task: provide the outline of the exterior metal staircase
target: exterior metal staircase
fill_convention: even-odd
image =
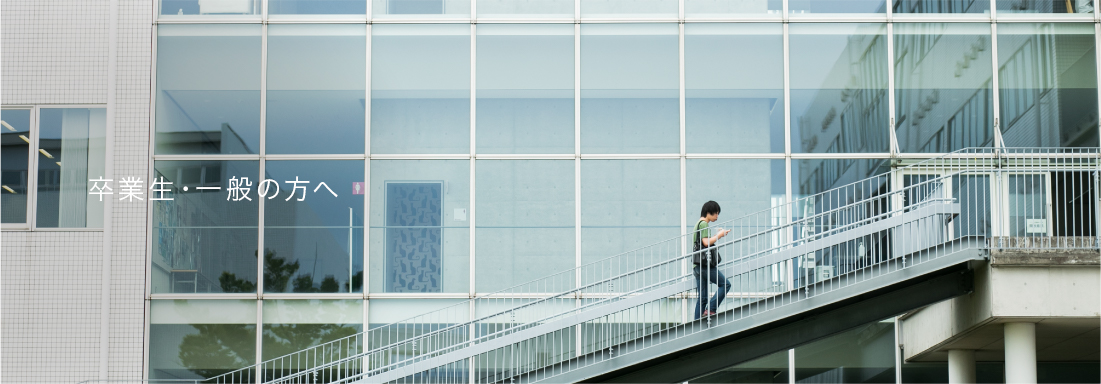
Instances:
[[[1049,246],[1097,248],[1097,178],[1099,163],[1098,149],[966,149],[945,156],[903,164],[890,172],[711,226],[733,230],[716,245],[724,261],[715,267],[730,280],[733,289],[715,315],[691,320],[692,307],[680,304],[694,301],[697,283],[692,270],[693,232],[393,324],[380,327],[210,379],[214,383],[386,382],[431,383],[631,381],[663,381],[664,375],[646,376],[647,369],[693,353],[700,362],[721,350],[717,342],[756,340],[758,346],[740,351],[778,350],[814,340],[828,330],[797,332],[784,331],[811,316],[856,319],[854,305],[878,303],[866,316],[890,317],[924,302],[899,300],[920,291],[928,302],[966,293],[966,281],[961,278],[969,261],[985,260],[991,240],[1009,237],[1088,237],[1090,241],[1038,242]],[[1054,189],[1087,197],[1089,212],[1051,209]],[[1053,180],[1075,180],[1075,185],[1052,186]],[[730,365],[735,354],[717,360]],[[1087,177],[1060,178],[1068,173]]]

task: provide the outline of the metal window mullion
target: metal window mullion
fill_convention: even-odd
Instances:
[[[994,141],[993,148],[1004,148],[1004,139],[1001,134],[1001,124],[1005,122],[1000,121],[1000,84],[999,77],[1000,73],[999,68],[998,37],[997,22],[991,22],[991,45],[992,67],[992,79],[991,83],[992,91],[992,111],[994,124],[992,128]]]
[[[1094,46],[1096,47],[1098,41],[1101,41],[1101,24],[1095,23],[1095,37]],[[1098,108],[1097,113],[1101,114],[1101,86],[1097,86],[1096,88],[1098,92]],[[1101,64],[1101,50],[1095,49],[1095,55],[1096,53],[1095,63]],[[1101,65],[1095,65],[1096,75],[1096,79],[1101,79]],[[1101,135],[1101,121],[1099,121],[1097,129],[1100,137]],[[1096,5],[1095,8],[1095,14],[1101,15],[1096,12]],[[1093,2],[1097,4],[1097,1]],[[1096,82],[1095,85],[1099,85]]]
[[[469,198],[468,234],[469,238],[469,259],[468,278],[469,282],[468,293],[472,299],[476,291],[476,240],[475,236],[476,192],[475,188],[476,180],[476,161],[475,157],[476,151],[476,63],[477,53],[476,49],[477,37],[477,25],[473,23],[470,26],[470,108],[469,112],[470,116],[469,124],[470,128],[470,160],[469,183],[470,187]]]
[[[687,197],[686,160],[686,90],[685,45],[684,0],[680,0],[680,16],[682,21],[679,25],[679,128],[680,154],[679,160],[680,200],[680,228],[677,233],[686,229],[688,220]],[[682,276],[687,275],[688,271],[687,261],[680,262]],[[683,243],[678,245],[677,252],[687,251],[687,245]],[[686,310],[682,312],[682,321],[687,323]],[[682,296],[682,308],[686,308],[687,302]]]
[[[894,37],[893,23],[887,23],[887,30],[886,40],[887,52],[887,57],[885,61],[887,65],[887,71],[888,91],[887,95],[888,101],[888,123],[889,151],[892,157],[896,157],[900,149],[895,129],[896,114],[895,97],[896,93],[895,72]],[[890,21],[890,12],[888,17]],[[888,8],[889,13],[891,8]]]
[[[257,300],[263,300],[264,282],[263,274],[264,266],[264,255],[265,257],[264,240],[265,214],[266,198],[258,198],[257,247],[258,251],[257,255],[256,296]],[[266,160],[262,158],[259,161],[259,172],[258,179],[263,181],[266,174]]]
[[[782,31],[783,49],[783,93],[785,109],[784,119],[785,155],[789,157],[792,153],[791,138],[792,140],[791,123],[791,100],[790,71],[790,37],[789,24],[784,23]],[[784,0],[784,6],[786,10],[787,5],[787,0]]]
[[[256,300],[256,326],[255,337],[256,335],[255,344],[255,361],[256,375],[254,379],[254,384],[261,384],[263,371],[262,362],[262,349],[263,317],[262,319],[263,311],[263,300]]]
[[[40,112],[42,107],[36,105],[32,107],[29,127],[30,143],[28,143],[28,163],[26,200],[27,207],[25,212],[27,216],[25,221],[28,229],[33,231],[37,225],[37,207],[38,161]],[[105,166],[105,172],[104,179],[113,179],[114,170]],[[105,200],[104,208],[106,211],[107,203]],[[111,157],[111,152],[104,152]],[[108,198],[107,201],[112,201],[112,198]]]
[[[574,169],[575,195],[574,199],[575,227],[575,262],[574,285],[575,289],[582,287],[582,278],[581,271],[582,261],[581,196],[581,132],[581,26],[578,22],[574,27],[574,115],[575,123],[574,132],[575,150]],[[579,357],[583,355],[582,325],[573,326],[574,340],[574,350],[575,356]],[[580,6],[581,0],[575,0],[576,7],[575,12],[578,21],[580,19]],[[583,303],[579,297],[574,302],[575,308],[579,308]]]
[[[785,159],[785,200],[781,207],[786,207],[784,214],[784,220],[780,226],[785,226],[789,229],[783,231],[780,237],[780,241],[784,244],[791,244],[794,240],[794,226],[792,224],[794,220],[794,211],[796,208],[793,198],[793,186],[794,182],[792,176],[792,159],[789,157]],[[786,272],[787,287],[787,291],[791,291],[795,288],[794,279],[796,275],[794,260],[788,262],[788,268]]]
[[[264,24],[261,27],[261,58],[260,91],[260,134],[259,157],[259,172],[258,179],[262,181],[266,178],[266,107],[267,77],[268,25]],[[264,246],[265,202],[266,198],[258,198],[258,241],[256,289],[257,299],[263,300],[264,284],[263,274],[265,250]],[[257,363],[259,363],[259,346],[258,348]]]
[[[268,52],[268,25],[264,23],[261,27],[261,55],[260,84],[260,118],[259,122],[260,126],[260,134],[259,155],[262,157],[266,155],[266,128],[267,74]]]
[[[369,292],[370,282],[369,264],[370,258],[370,228],[371,166],[371,124],[372,68],[372,24],[368,23],[365,27],[366,56],[365,69],[365,99],[364,152],[365,156],[364,163],[364,223],[363,227],[364,235],[362,255],[364,269],[361,279],[362,283],[361,287],[364,300],[366,300]],[[371,1],[367,1],[368,5],[368,18],[371,14]],[[365,311],[364,319],[365,325],[363,329],[367,329],[367,319]],[[364,342],[364,351],[368,350],[366,336]],[[366,359],[364,361],[362,370],[367,371]],[[351,281],[348,286],[351,287]]]

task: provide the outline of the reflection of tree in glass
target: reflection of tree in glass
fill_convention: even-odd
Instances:
[[[228,372],[251,364],[255,355],[255,325],[247,324],[191,324],[200,333],[187,335],[183,339],[179,348],[179,357],[182,365],[194,373],[203,377],[208,378]]]
[[[249,365],[255,355],[255,324],[191,324],[199,333],[186,336],[180,346],[179,356],[183,365],[193,372],[204,377],[210,377]],[[263,356],[265,360],[281,356],[358,333],[357,326],[341,324],[267,324],[262,335]],[[289,263],[284,259],[275,257],[275,251],[265,250],[264,261],[265,265],[264,282],[274,292],[285,292],[288,283],[292,283],[293,292],[339,292],[340,283],[333,276],[327,276],[318,287],[314,287],[312,276],[307,274],[290,280],[300,267],[297,261]],[[256,284],[241,278],[230,272],[224,272],[218,279],[222,290],[228,293],[255,292]],[[342,348],[327,350],[335,359],[360,353],[360,346],[353,343]],[[324,318],[327,305],[342,305],[331,303],[321,304],[308,306],[311,313],[303,315],[303,318]],[[353,276],[353,286],[358,290],[362,285],[362,271]],[[287,366],[287,368],[296,370],[304,367]],[[276,374],[282,376],[290,372]],[[265,375],[275,374],[268,371]]]
[[[262,338],[264,360],[274,358],[302,350],[319,344],[338,339],[358,333],[357,328],[349,325],[337,324],[266,324],[264,330]],[[333,351],[335,355],[342,351]]]
[[[347,324],[303,323],[295,324],[266,324],[262,333],[263,359],[267,360],[300,351],[307,348],[353,335],[359,332],[359,326]],[[280,364],[280,369],[264,372],[265,377],[270,378],[282,377],[302,369],[312,367],[316,358],[320,357],[319,361],[332,361],[355,355],[361,351],[361,344],[353,340],[347,343],[337,343],[330,348],[324,348],[311,354],[311,359],[290,359]],[[311,300],[307,306],[287,306],[280,310],[293,318],[310,319],[321,319],[332,318],[335,316],[325,313],[331,310],[346,312],[351,302],[343,301],[321,301]],[[332,379],[354,372],[358,372],[358,359],[350,362],[351,366],[338,366],[321,375],[327,378]],[[296,315],[292,312],[303,312]]]
[[[334,293],[340,291],[341,285],[333,276],[326,276],[319,285],[315,286],[313,276],[309,274],[303,274],[291,280],[292,276],[301,268],[298,261],[288,262],[284,259],[275,256],[275,251],[265,249],[264,262],[264,277],[265,291],[272,292],[285,292],[289,281],[292,286],[292,292],[299,293]],[[223,292],[230,293],[255,292],[256,284],[237,277],[234,273],[224,272],[218,279]],[[362,285],[362,272],[358,272],[353,278],[353,289],[359,289]],[[347,289],[347,284],[343,285]]]
[[[360,271],[352,276],[352,286],[349,290],[347,282],[344,284],[344,288],[345,288],[347,292],[358,292],[362,288],[363,278],[363,271]]]
[[[178,356],[183,367],[200,376],[207,378],[226,373],[251,364],[255,360],[256,340],[256,324],[188,324],[198,332],[184,336],[179,346]],[[188,305],[186,300],[177,301],[178,305],[188,307],[188,311],[203,311],[202,307],[192,307]]]

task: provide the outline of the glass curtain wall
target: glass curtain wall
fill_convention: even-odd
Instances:
[[[1098,146],[1096,21],[1090,1],[760,0],[730,1],[698,0],[438,0],[160,0],[157,29],[153,175],[173,200],[153,202],[151,272],[150,377],[206,377],[256,360],[393,322],[677,236],[693,226],[704,201],[717,200],[724,220],[767,211],[769,227],[830,208],[828,201],[806,200],[789,213],[775,207],[889,170],[891,153],[931,156],[970,147],[1013,146]],[[44,165],[32,142],[50,137],[49,126],[34,123],[30,109],[5,109],[3,222],[26,222],[33,172]],[[797,350],[796,379],[809,381],[882,380],[893,366],[868,355],[857,365],[816,349]],[[729,377],[787,382],[787,356],[774,355],[729,371]],[[978,196],[967,214],[987,215],[985,179],[960,180],[952,193]],[[740,293],[767,292],[783,281],[778,272],[764,271],[733,288]],[[848,259],[821,253],[817,265],[793,265],[803,279],[821,275],[820,267],[847,268]],[[180,347],[222,347],[236,355],[181,361]],[[496,309],[483,307],[407,331],[411,334],[464,321]],[[687,321],[689,298],[669,301],[661,322]],[[860,330],[879,344],[889,323],[875,323]],[[1033,180],[1021,178],[1013,187],[1027,193]],[[861,192],[874,196],[890,187],[882,184]],[[569,344],[565,354],[591,347]],[[1033,218],[1025,206],[1014,217]],[[500,368],[474,362],[485,373]],[[244,314],[228,319],[219,310]]]

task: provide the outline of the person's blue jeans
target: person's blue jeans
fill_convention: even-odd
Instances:
[[[707,279],[701,279],[701,265],[695,265],[693,270],[697,283],[697,288],[699,296],[695,309],[695,319],[699,319],[703,311],[709,309],[713,312],[717,312],[719,306],[732,286],[729,281],[716,267],[708,267],[704,266],[702,273],[707,275]],[[709,286],[711,282],[717,285],[717,290],[714,296],[708,302],[709,294]]]

